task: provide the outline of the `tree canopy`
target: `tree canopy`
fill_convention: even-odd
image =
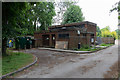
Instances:
[[[106,27],[101,29],[101,37],[112,37],[110,30],[110,28],[111,27],[107,26]]]
[[[120,11],[120,1],[118,2],[117,2],[112,6],[114,6],[110,11],[110,12],[115,11],[115,10]]]
[[[61,22],[63,19],[63,17],[62,17],[65,12],[67,9],[68,7],[69,9],[70,5],[75,5],[77,2],[76,1],[72,2],[67,1],[69,2],[65,2],[61,1],[63,2],[54,2],[54,6],[57,8],[56,13],[56,15],[53,19],[54,22],[53,23],[61,24]]]
[[[65,12],[63,16],[63,19],[62,24],[71,23],[76,22],[80,22],[84,20],[83,14],[80,7],[76,5],[70,5],[70,6]]]
[[[53,16],[55,16],[54,4],[51,2],[41,2],[34,4],[37,5],[32,7],[33,12],[32,16],[33,16],[34,23],[34,27],[36,27],[36,24],[39,23],[40,23],[41,26],[37,27],[39,31],[40,30],[47,30],[48,26],[50,26],[52,23]]]
[[[105,26],[107,27],[100,29],[97,25],[97,32],[96,30],[97,36],[98,37],[114,37],[116,40],[118,38],[118,34],[117,33],[118,29],[117,31],[112,31],[111,33],[110,28],[109,26]]]
[[[115,31],[116,31],[118,39],[120,39],[120,29],[116,29]]]
[[[107,27],[101,29],[101,31],[110,31],[110,27],[109,26],[105,26]]]
[[[95,27],[97,28],[96,33],[98,37],[101,37],[101,31],[99,27],[100,26]]]
[[[35,3],[21,2],[14,2],[8,3],[6,2],[2,4],[2,10],[3,10],[2,12],[3,16],[2,21],[3,29],[2,27],[3,33],[2,32],[3,38],[7,37],[5,38],[13,37],[17,35],[33,34],[36,29],[36,25],[38,25],[35,23],[39,23],[41,26],[40,25],[39,30],[41,29],[43,30],[49,26],[51,25],[53,16],[55,15],[54,6],[52,2],[39,2]],[[36,4],[36,6],[33,5]]]
[[[25,12],[24,11],[26,8],[26,4],[28,3],[10,3],[4,2],[6,3],[2,3],[2,38],[7,38],[12,37],[18,33],[22,32],[21,31],[21,27],[23,26],[18,26],[18,23],[17,25],[18,21],[18,16],[22,16],[20,15]],[[20,23],[24,22],[23,21],[22,19]],[[19,32],[18,30],[19,28]]]

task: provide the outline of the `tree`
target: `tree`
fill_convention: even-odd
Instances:
[[[100,26],[95,27],[98,29],[96,31],[97,37],[101,37],[101,31],[99,27]]]
[[[101,34],[102,37],[112,37],[111,32],[106,30],[104,31],[102,31]]]
[[[52,23],[57,24],[61,24],[61,22],[63,19],[63,15],[67,9],[68,7],[69,9],[70,5],[75,5],[77,2],[76,1],[72,2],[65,2],[61,1],[63,2],[54,2],[54,6],[57,8],[56,13],[56,15],[53,19],[54,22]]]
[[[36,23],[40,22],[39,23],[41,24],[40,29],[44,30],[46,28],[51,25],[53,16],[55,15],[54,7],[53,3],[49,2],[41,2],[35,3],[37,2],[32,3],[26,2],[13,2],[9,3],[5,2],[2,5],[2,15],[3,13],[2,20],[2,42],[3,40],[2,45],[2,53],[6,54],[6,43],[8,38],[13,38],[17,36],[23,36],[29,34],[33,35],[34,32],[36,27]],[[36,6],[33,5],[36,4]],[[34,21],[34,25],[33,23]]]
[[[110,27],[109,26],[105,26],[107,27],[101,29],[101,31],[110,31]]]
[[[33,15],[34,26],[34,30],[36,30],[36,27],[37,23],[41,24],[41,26],[37,29],[40,30],[47,30],[48,26],[50,26],[52,22],[53,16],[55,16],[55,12],[53,3],[51,2],[38,2],[40,3],[35,3],[36,6],[33,6],[32,9],[33,14],[32,17]],[[37,27],[38,27],[38,26],[37,25]]]
[[[117,33],[114,31],[111,32],[112,38],[113,36],[116,40],[117,38]]]
[[[118,18],[120,21],[120,12],[119,14],[120,10],[120,1],[118,2],[116,2],[113,7],[110,11],[110,12],[117,11],[118,11],[119,15],[118,13]],[[120,23],[117,24],[120,25]]]
[[[112,31],[111,33],[110,28],[111,27],[107,26],[106,27],[101,29],[101,37],[112,37],[116,39],[118,38],[118,36],[116,32],[117,31]]]
[[[120,29],[118,29],[114,31],[118,34],[117,35],[118,39],[120,39]]]
[[[5,55],[6,55],[6,45],[7,39],[15,36],[18,34],[21,34],[22,32],[21,26],[18,25],[23,22],[21,19],[21,22],[18,22],[17,20],[20,15],[21,17],[21,13],[22,14],[25,9],[26,11],[26,7],[27,3],[18,3],[20,2],[15,3],[11,3],[3,2],[2,5],[2,54]]]
[[[120,9],[120,1],[118,2],[116,2],[113,6],[113,8],[109,11],[111,12],[117,10],[119,13]]]
[[[63,19],[62,24],[70,23],[75,22],[80,22],[84,20],[83,14],[80,7],[76,5],[71,5],[66,11],[63,16]]]
[[[112,37],[110,30],[110,28],[111,27],[107,26],[106,27],[101,29],[101,37]]]

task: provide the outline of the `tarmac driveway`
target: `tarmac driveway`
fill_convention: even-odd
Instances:
[[[116,62],[118,61],[118,45],[114,45],[106,49],[99,51],[95,53],[87,54],[79,54],[69,53],[57,52],[45,50],[33,49],[27,50],[23,50],[23,52],[30,53],[31,53],[35,54],[38,58],[38,65],[32,69],[28,69],[27,72],[24,72],[19,75],[16,76],[16,78],[104,78],[104,74],[106,74],[108,70],[109,71],[111,66]]]

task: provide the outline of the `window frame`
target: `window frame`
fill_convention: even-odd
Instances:
[[[69,33],[61,33],[63,34],[58,34],[58,38],[61,39],[69,39]]]

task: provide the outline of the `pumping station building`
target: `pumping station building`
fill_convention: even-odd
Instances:
[[[83,45],[89,45],[89,46],[93,44],[95,44],[96,38],[96,24],[88,21],[82,21],[84,22],[73,23],[61,25],[57,25],[51,26],[47,29],[49,30],[44,30],[39,32],[35,32],[34,35],[35,41],[36,39],[35,46],[36,47],[50,47],[62,49],[73,49],[78,48],[78,44]]]

